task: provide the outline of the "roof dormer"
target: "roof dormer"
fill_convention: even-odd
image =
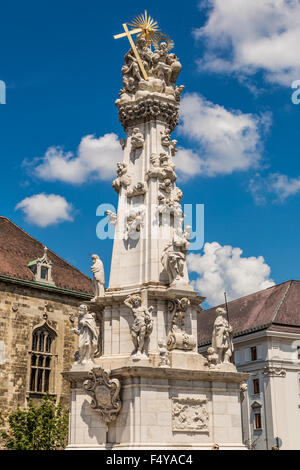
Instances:
[[[55,284],[52,278],[52,264],[47,255],[48,250],[46,246],[44,246],[44,253],[42,257],[35,260],[29,262],[27,265],[30,269],[33,272],[35,281],[55,285]]]

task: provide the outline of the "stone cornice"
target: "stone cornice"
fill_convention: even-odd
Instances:
[[[178,111],[179,107],[179,103],[166,97],[153,94],[148,94],[147,96],[137,99],[138,100],[126,101],[118,100],[116,104],[119,111],[119,119],[125,130],[142,122],[155,121],[161,121],[167,124],[171,131],[172,132],[178,124],[179,115]]]
[[[143,366],[126,366],[120,368],[112,369],[110,374],[114,377],[121,378],[147,377],[152,379],[157,378],[166,378],[180,380],[211,381],[231,382],[239,384],[248,380],[251,374],[244,372],[233,372],[214,370],[189,370],[170,368],[163,368]],[[63,377],[73,383],[79,384],[88,378],[89,371],[70,371],[62,373]]]

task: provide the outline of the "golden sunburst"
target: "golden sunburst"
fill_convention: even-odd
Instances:
[[[145,9],[145,13],[138,15],[131,23],[127,23],[134,28],[138,28],[142,30],[137,35],[137,37],[141,37],[145,38],[147,45],[149,46],[154,43],[161,42],[161,36],[166,36],[161,33],[157,22],[148,14]]]
[[[170,37],[163,33],[160,33],[159,37],[158,38],[153,40],[153,44],[155,49],[159,49],[159,47],[160,43],[165,42],[167,45],[168,52],[169,51],[173,48],[175,44],[173,40]]]

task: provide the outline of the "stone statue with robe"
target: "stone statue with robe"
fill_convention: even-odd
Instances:
[[[231,358],[234,350],[232,338],[232,327],[230,326],[226,317],[227,314],[226,309],[220,307],[216,309],[217,316],[214,323],[212,337],[212,347],[217,355],[218,357],[218,364],[226,363],[230,363]]]
[[[78,327],[71,330],[79,336],[79,348],[78,355],[76,363],[81,364],[85,364],[90,362],[94,362],[94,358],[98,348],[99,333],[93,313],[89,312],[88,308],[85,304],[81,304],[78,310]]]
[[[105,277],[103,264],[100,258],[96,253],[91,256],[93,263],[91,267],[91,270],[93,274],[93,282],[94,298],[91,300],[94,301],[99,297],[103,297],[105,293]]]

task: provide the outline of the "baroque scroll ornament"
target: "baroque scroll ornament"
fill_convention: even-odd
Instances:
[[[122,404],[119,396],[121,387],[120,382],[117,378],[111,378],[111,370],[105,370],[100,367],[98,368],[94,368],[88,373],[89,379],[83,383],[83,388],[90,393],[92,397],[91,408],[97,410],[100,414],[103,421],[107,424],[113,421],[115,421],[121,409]]]
[[[173,301],[169,301],[168,307],[169,311],[173,314],[171,330],[170,331],[167,338],[167,346],[168,350],[178,349],[183,350],[191,350],[195,349],[196,345],[196,341],[193,335],[187,334],[185,330],[185,319],[186,313],[190,305],[189,299],[185,298],[180,299],[176,299]]]

